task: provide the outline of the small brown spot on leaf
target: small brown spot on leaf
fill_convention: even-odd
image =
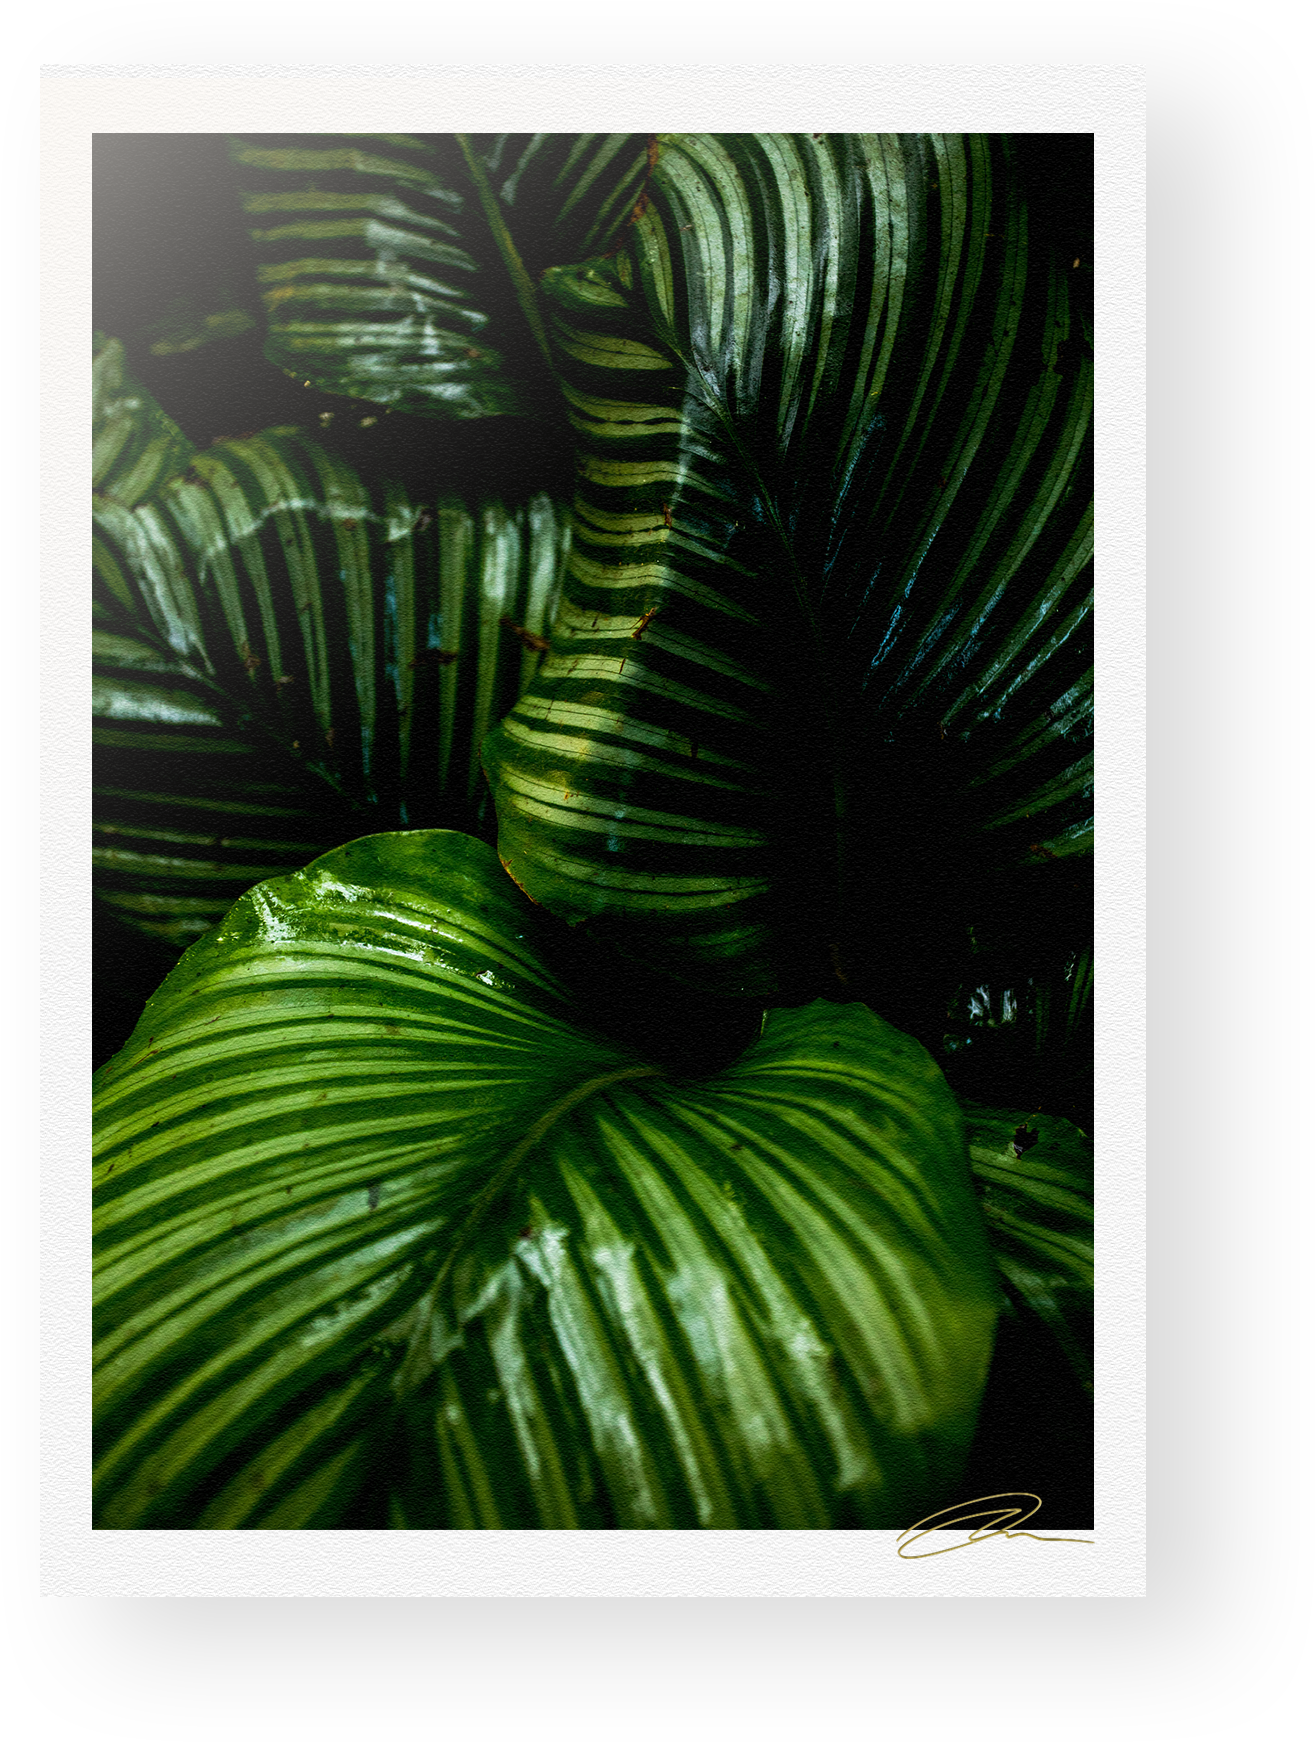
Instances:
[[[505,612],[500,618],[501,625],[509,630],[528,648],[533,651],[545,653],[549,650],[549,642],[543,637],[512,621]]]

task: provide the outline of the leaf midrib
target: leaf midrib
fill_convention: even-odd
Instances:
[[[649,311],[655,333],[684,369],[687,383],[695,382],[702,401],[721,429],[756,497],[765,510],[767,525],[781,552],[818,681],[811,689],[817,700],[829,762],[831,813],[834,819],[832,913],[829,942],[831,967],[840,983],[847,983],[843,961],[843,941],[847,934],[848,880],[845,834],[848,801],[842,769],[840,724],[825,646],[804,574],[774,496],[722,397],[680,343],[671,325]]]
[[[496,1203],[525,1159],[559,1122],[584,1101],[619,1082],[662,1075],[658,1066],[636,1063],[590,1078],[562,1094],[512,1147],[478,1195],[453,1239],[431,1286],[413,1310],[414,1322],[408,1347],[398,1371],[396,1383],[400,1394],[414,1389],[434,1367],[428,1352],[430,1326],[444,1287],[460,1254],[466,1250],[491,1207]]]

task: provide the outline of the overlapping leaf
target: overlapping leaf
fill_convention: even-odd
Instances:
[[[1090,1391],[1094,1263],[1093,1234],[1093,1158],[1090,1139],[1071,1122],[1052,1115],[986,1107],[964,1100],[970,1157],[996,1259],[1003,1278],[1025,1307],[1037,1315],[1057,1339],[1079,1378]]]
[[[476,136],[273,136],[232,141],[270,325],[267,353],[276,363],[326,391],[349,394],[401,409],[455,417],[478,417],[531,410],[543,385],[532,280],[544,265],[576,259],[605,246],[634,203],[648,163],[644,142],[635,135],[503,135]]]
[[[973,887],[1016,903],[1012,881],[1086,847],[1090,829],[1090,358],[1066,263],[1033,251],[1006,144],[979,137],[664,136],[625,248],[546,278],[555,353],[578,441],[573,547],[553,648],[527,694],[486,746],[504,860],[527,892],[559,913],[609,925],[697,982],[755,994],[817,974],[819,962],[877,988],[883,957],[921,923],[916,892],[933,877],[947,929]]]
[[[519,505],[417,496],[397,484],[368,482],[319,443],[286,428],[217,444],[145,495],[99,494],[94,501],[95,861],[99,893],[129,922],[183,945],[217,921],[244,889],[378,823],[474,821],[482,784],[477,752],[481,737],[529,679],[554,603],[565,537],[561,516],[543,494]],[[160,446],[157,437],[129,476],[135,479]]]
[[[97,1085],[96,1519],[102,1527],[331,1527],[370,1511],[401,1527],[905,1525],[952,1484],[967,1446],[990,1351],[996,1296],[955,1105],[929,1056],[858,1003],[771,1012],[755,1045],[715,1075],[682,1081],[596,1032],[543,962],[544,921],[516,893],[483,843],[440,831],[359,839],[293,877],[256,888],[181,961]]]
[[[536,281],[545,266],[556,374],[578,437],[574,559],[551,656],[491,752],[504,858],[535,899],[633,938],[651,962],[726,991],[808,990],[834,970],[886,1010],[901,948],[940,1028],[947,1001],[928,964],[988,908],[1016,914],[1070,872],[1089,835],[1089,334],[1063,262],[1036,248],[1002,143],[945,139],[617,139],[251,140],[238,149],[271,304],[271,357],[327,389],[460,418],[543,406]],[[778,1012],[741,1063],[696,1084],[590,1028],[545,967],[546,929],[472,841],[415,836],[362,842],[253,895],[180,967],[100,1086],[97,1520],[108,1526],[789,1525],[908,1522],[955,1475],[986,1363],[993,1294],[952,1110],[924,1057],[859,1005]],[[373,826],[469,818],[481,735],[533,675],[564,533],[546,500],[509,512],[374,484],[291,430],[219,444],[171,485],[188,445],[120,382],[98,427],[98,877],[122,911],[180,943],[210,925],[246,885]],[[1090,1301],[1090,1181],[1057,1125],[972,1107],[975,1174],[1008,1288],[1048,1322],[1080,1370]]]

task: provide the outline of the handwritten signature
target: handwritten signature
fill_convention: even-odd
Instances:
[[[1032,1517],[1043,1505],[1040,1497],[1030,1493],[1008,1492],[962,1502],[929,1515],[900,1534],[896,1546],[900,1558],[925,1558],[954,1551],[999,1535],[1006,1537],[1026,1536],[1038,1541],[1091,1543],[1093,1539],[1050,1536],[1010,1527],[1013,1520],[1022,1522]],[[940,1530],[966,1528],[973,1520],[981,1520],[964,1542],[950,1543],[938,1548],[913,1550],[912,1544]]]

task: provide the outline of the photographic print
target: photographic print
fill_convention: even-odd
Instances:
[[[95,901],[94,1524],[100,1531],[894,1531],[982,1522],[1079,1538],[1093,1528],[1093,165],[1090,133],[229,133],[98,133],[94,139],[93,870]]]

